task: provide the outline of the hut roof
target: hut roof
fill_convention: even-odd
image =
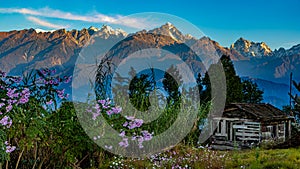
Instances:
[[[280,120],[288,119],[290,118],[286,113],[275,107],[269,104],[260,104],[240,103],[233,103],[226,106],[223,115],[223,117],[236,118],[240,118],[255,119],[261,121]]]

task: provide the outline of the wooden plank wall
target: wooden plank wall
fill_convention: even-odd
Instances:
[[[246,122],[242,122],[242,124],[238,125],[233,125],[234,133],[235,142],[236,141],[251,141],[260,142],[261,137],[261,133],[260,129],[261,125],[259,122],[250,122],[244,121]]]

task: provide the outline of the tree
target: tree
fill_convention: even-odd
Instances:
[[[226,81],[226,104],[236,102],[241,102],[243,97],[243,95],[242,88],[243,88],[240,77],[236,74],[233,63],[232,62],[229,56],[223,55],[220,60],[223,66],[223,68],[225,73]],[[205,103],[211,100],[211,87],[210,78],[208,74],[208,72],[206,72],[204,77],[202,81],[203,88],[205,89],[201,94],[201,101],[205,102]],[[210,66],[209,71],[213,68],[214,64]]]
[[[290,92],[289,94],[293,100],[294,102],[294,107],[292,108],[293,114],[298,122],[300,122],[300,97],[296,94],[294,97]],[[300,92],[300,83],[298,83],[295,81],[293,81],[293,84],[296,89]]]
[[[251,80],[245,80],[242,82],[243,90],[242,88],[243,98],[243,102],[246,103],[260,103],[263,99],[263,91],[259,89],[257,84],[252,82]]]
[[[180,97],[181,95],[179,89],[180,84],[178,84],[174,78],[171,76],[173,76],[179,79],[179,83],[182,83],[181,79],[182,80],[178,70],[172,65],[164,75],[163,82],[162,81],[164,90],[165,89],[168,94],[167,101],[167,103],[170,107],[170,105],[175,106],[173,105],[178,105],[180,101]],[[169,72],[173,75],[171,75],[167,72]]]
[[[151,105],[150,100],[150,95],[152,91],[154,91],[156,84],[155,80],[155,76],[154,69],[152,68],[150,68],[150,72],[143,73],[139,75],[135,75],[131,81],[130,80],[129,89],[129,95],[130,101],[134,106],[137,109],[141,111],[145,111],[148,110]],[[136,70],[132,69],[132,72]],[[129,74],[132,76],[135,74]]]
[[[241,78],[237,75],[232,62],[229,56],[223,55],[220,60],[222,64],[225,73],[226,81],[226,104],[237,102],[250,103],[260,103],[263,99],[263,91],[260,90],[256,84],[249,80],[241,81]],[[199,79],[199,74],[197,80],[197,81],[201,94],[201,101],[205,103],[209,102],[212,98],[211,97],[211,87],[210,78],[213,78],[209,76],[208,72],[206,72],[204,78],[200,80]],[[208,71],[213,70],[213,64],[209,69],[210,70]],[[216,80],[218,75],[214,75]]]

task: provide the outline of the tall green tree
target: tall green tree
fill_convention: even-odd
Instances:
[[[260,103],[263,99],[263,91],[258,88],[258,85],[250,80],[245,80],[241,82],[243,87],[242,91],[243,93],[243,102],[246,103]]]
[[[220,60],[223,66],[224,72],[225,72],[226,82],[226,104],[236,102],[241,102],[241,101],[243,97],[242,89],[242,85],[240,77],[237,75],[232,62],[229,56],[223,55]],[[207,102],[211,100],[211,86],[209,74],[206,72],[204,77],[202,81],[203,86],[204,90],[202,93],[201,100],[205,102]],[[211,68],[212,70],[213,65],[209,68],[209,72]]]
[[[173,106],[179,104],[180,100],[180,96],[181,96],[179,89],[180,84],[182,83],[182,79],[181,75],[180,75],[178,70],[172,65],[165,73],[164,76],[162,83],[163,83],[163,87],[168,94],[167,100],[167,104]],[[173,77],[177,78],[179,81],[179,83],[173,78]]]
[[[240,77],[237,74],[234,68],[233,62],[231,60],[229,56],[224,55],[219,59],[222,64],[225,73],[226,83],[226,104],[238,102],[251,103],[260,103],[263,99],[263,91],[259,90],[257,84],[253,83],[254,82],[248,80],[246,81],[242,81]],[[212,99],[211,96],[211,86],[209,74],[206,72],[204,77],[201,81],[197,79],[198,85],[202,87],[198,88],[201,89],[201,101],[205,103],[206,103]],[[214,65],[211,65],[208,72],[212,70]],[[219,75],[215,75],[213,76],[218,76]],[[217,77],[213,78],[217,79]]]
[[[300,122],[300,96],[296,94],[294,97],[290,92],[289,94],[292,98],[294,102],[294,107],[292,108],[293,114],[298,122]],[[295,81],[293,81],[293,84],[296,89],[300,92],[300,83],[298,83]]]

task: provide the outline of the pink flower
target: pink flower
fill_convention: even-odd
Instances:
[[[11,124],[12,126],[12,121],[8,116],[4,116],[0,121],[0,125],[1,123],[2,125],[8,127],[6,128],[10,128]]]
[[[52,99],[47,102],[46,103],[47,105],[51,105],[53,103]]]
[[[152,134],[149,133],[149,132],[145,130],[141,132],[145,141],[148,141],[152,139]]]
[[[107,113],[107,115],[112,115],[114,112],[111,110],[109,110],[105,113]]]
[[[56,69],[52,69],[51,72],[53,74],[57,73],[56,72]]]
[[[71,80],[72,76],[67,77],[66,75],[64,78],[64,83],[69,83]]]
[[[92,119],[95,120],[96,120],[96,118],[101,114],[99,113],[93,113]]]
[[[122,147],[126,148],[127,147],[129,146],[128,142],[128,138],[123,138],[123,139],[120,143],[119,141],[119,146]]]
[[[122,110],[122,108],[120,107],[113,107],[112,110],[114,114],[119,114]]]
[[[6,112],[10,112],[12,109],[12,105],[10,103],[7,107],[6,105]]]
[[[16,148],[15,146],[6,146],[6,153],[10,153],[14,151]]]
[[[119,136],[124,137],[125,135],[125,131],[122,131],[119,135]]]
[[[123,128],[124,127],[128,126],[129,123],[127,121],[123,124]]]

